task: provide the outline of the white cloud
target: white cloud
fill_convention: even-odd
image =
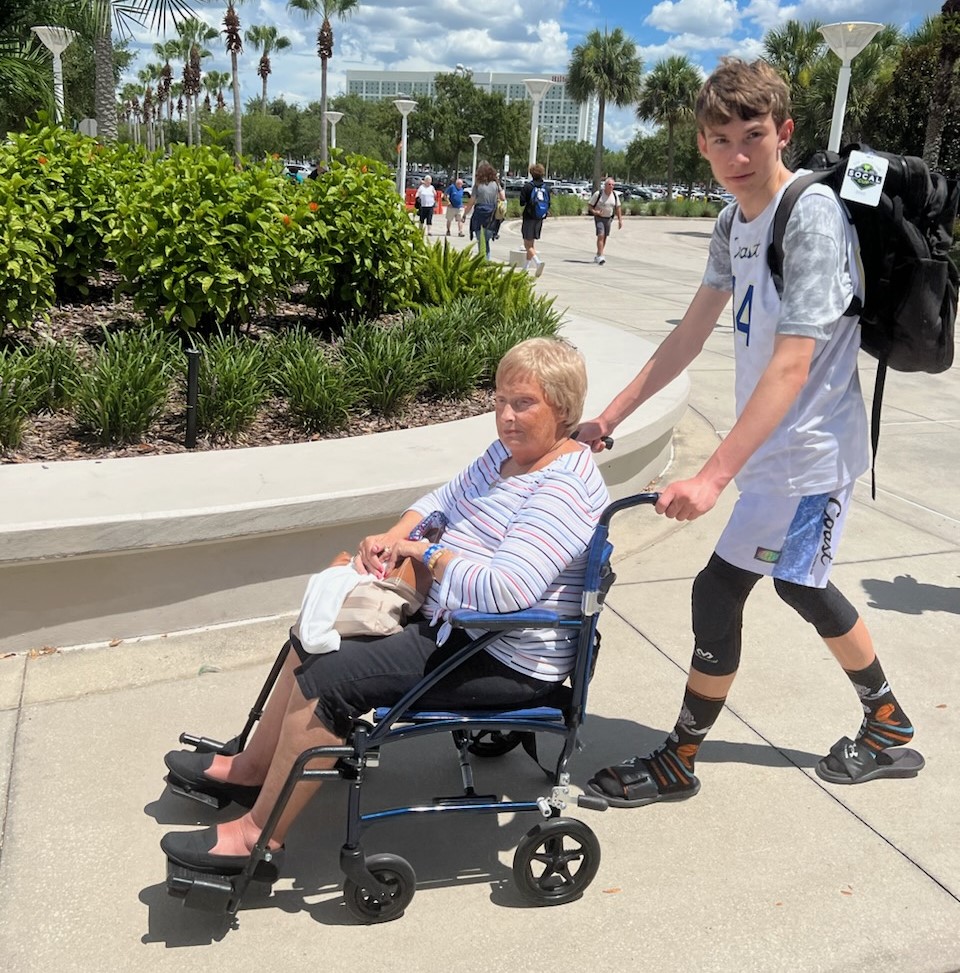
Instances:
[[[740,18],[736,2],[728,0],[664,0],[655,5],[644,21],[648,25],[669,33],[688,33],[700,35],[727,35],[737,28]]]

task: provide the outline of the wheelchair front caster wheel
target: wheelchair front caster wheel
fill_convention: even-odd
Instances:
[[[523,736],[522,732],[512,731],[505,733],[493,730],[484,730],[471,735],[471,742],[468,747],[471,753],[482,758],[494,758],[504,755],[514,749],[522,742]]]
[[[559,905],[579,898],[595,877],[598,870],[601,856],[599,841],[588,826],[576,819],[552,818],[538,824],[527,833],[518,845],[514,858],[513,869],[517,889],[526,900],[538,905]]]
[[[380,902],[374,894],[348,878],[344,882],[343,893],[347,910],[356,918],[366,923],[384,922],[400,917],[414,896],[416,880],[414,870],[406,860],[393,854],[378,854],[366,858],[365,863],[367,870],[389,889],[389,899]]]

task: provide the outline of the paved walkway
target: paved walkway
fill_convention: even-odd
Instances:
[[[511,969],[527,973],[560,963],[646,971],[898,971],[940,973],[960,969],[960,780],[954,745],[960,734],[960,673],[954,656],[960,624],[960,525],[954,500],[960,471],[960,370],[935,378],[892,375],[888,381],[876,503],[862,482],[835,578],[866,616],[899,696],[915,723],[928,766],[918,779],[845,788],[824,786],[813,773],[814,763],[838,736],[856,732],[860,709],[850,687],[822,645],[764,583],[748,602],[742,675],[697,764],[704,790],[688,803],[601,814],[575,810],[598,833],[604,853],[598,877],[581,901],[553,909],[526,909],[513,891],[509,868],[516,842],[532,821],[485,818],[380,825],[369,833],[368,850],[402,853],[417,869],[418,893],[403,919],[380,927],[358,927],[346,915],[339,896],[342,791],[328,787],[290,835],[286,870],[272,898],[245,906],[232,930],[219,918],[184,909],[164,892],[164,862],[157,843],[164,830],[207,820],[163,791],[161,757],[184,728],[227,736],[240,726],[283,628],[283,620],[41,657],[0,659],[0,795],[5,794],[0,871],[0,967],[11,971],[298,970],[314,965],[332,973],[385,962],[406,971]],[[676,716],[690,652],[689,591],[732,502],[732,494],[709,516],[686,526],[664,522],[646,509],[615,520],[619,579],[605,612],[603,654],[593,688],[584,749],[572,766],[578,786],[600,765],[657,744]],[[548,265],[538,285],[564,308],[660,339],[676,324],[699,279],[710,229],[709,220],[631,220],[609,242],[607,266],[595,267],[588,220],[550,220],[540,249]],[[732,360],[729,321],[722,320],[694,368],[692,406],[678,433],[671,478],[693,472],[731,423]],[[435,739],[383,760],[370,800],[449,792],[458,776],[447,745]],[[538,786],[534,766],[517,753],[479,769],[479,784],[521,795]],[[508,223],[494,253],[504,256],[519,227]],[[863,385],[872,389],[872,368],[863,360]]]

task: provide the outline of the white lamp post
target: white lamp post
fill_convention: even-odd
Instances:
[[[554,81],[542,79],[524,79],[524,84],[532,100],[532,115],[530,148],[528,165],[532,166],[536,161],[536,155],[539,121],[539,109],[541,100],[548,89],[553,85]]]
[[[828,150],[835,152],[839,151],[842,134],[843,123],[851,75],[851,64],[853,59],[866,48],[873,38],[882,28],[882,24],[862,22],[847,22],[825,25],[819,29],[829,47],[841,60],[828,145]]]
[[[471,172],[471,180],[475,179],[477,164],[478,144],[485,136],[478,134],[470,134],[469,137],[473,143],[473,164]]]
[[[403,198],[405,194],[407,155],[407,117],[417,107],[417,102],[406,98],[397,98],[393,103],[402,116],[401,143],[401,160],[398,172],[398,191]]]
[[[53,63],[55,106],[55,120],[58,124],[63,120],[64,110],[64,88],[61,55],[77,35],[75,31],[66,28],[50,26],[36,26],[31,29],[47,49],[52,53]]]
[[[336,126],[343,116],[343,112],[333,111],[327,111],[324,113],[327,121],[329,122],[331,130],[330,147],[332,148],[336,148]]]

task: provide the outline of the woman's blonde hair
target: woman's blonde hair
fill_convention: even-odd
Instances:
[[[582,355],[572,344],[561,338],[532,338],[521,342],[511,348],[502,358],[496,371],[496,382],[498,386],[515,376],[522,375],[534,378],[540,385],[547,403],[559,413],[566,435],[570,434],[580,425],[587,388],[587,379],[585,363]]]

